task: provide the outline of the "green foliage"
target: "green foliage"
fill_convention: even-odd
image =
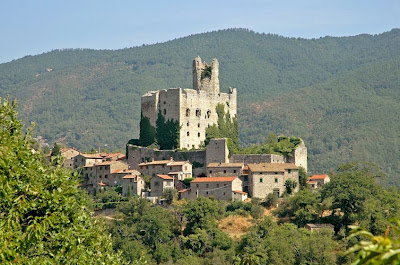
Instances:
[[[278,201],[278,196],[276,194],[272,193],[271,193],[269,194],[268,194],[263,202],[263,204],[265,207],[270,208],[276,206]]]
[[[325,230],[312,233],[304,229],[298,229],[294,224],[288,224],[278,225],[268,216],[263,219],[248,232],[241,240],[238,248],[240,264],[248,264],[244,262],[252,262],[249,264],[335,264],[336,258],[334,254],[337,244],[332,238],[332,233]]]
[[[232,153],[239,148],[238,129],[238,123],[236,115],[232,119],[229,112],[225,113],[225,108],[224,104],[220,103],[216,107],[216,112],[218,116],[218,120],[217,124],[213,124],[206,129],[206,137],[205,144],[207,145],[212,138],[228,138],[228,148]]]
[[[301,139],[297,137],[293,137],[281,136],[277,137],[272,133],[270,133],[263,144],[257,145],[253,145],[249,147],[240,149],[236,151],[236,153],[249,154],[278,154],[287,156],[291,156],[294,149],[301,143]]]
[[[346,254],[358,253],[356,259],[353,264],[377,264],[381,265],[388,264],[400,264],[400,221],[397,219],[393,219],[391,227],[388,226],[383,236],[375,236],[371,233],[357,226],[351,226],[352,230],[353,229],[349,238],[356,237],[369,240],[362,240],[355,245],[348,249],[345,253]],[[390,229],[394,232],[394,236],[389,236]]]
[[[166,121],[164,116],[162,114],[159,110],[158,115],[156,122],[156,132],[155,137],[157,142],[160,147],[160,149],[167,150],[174,149],[178,147],[179,143],[179,134],[180,126],[178,121],[175,121],[171,119],[169,119]]]
[[[297,182],[293,180],[289,179],[287,180],[286,180],[284,185],[285,187],[285,192],[288,194],[292,194],[297,186]]]
[[[32,128],[28,129],[27,133],[23,133],[23,126],[17,118],[16,103],[5,100],[0,105],[0,235],[0,264],[86,264],[90,263],[117,264],[124,263],[124,260],[113,252],[110,238],[105,234],[103,225],[91,217],[85,205],[87,199],[78,188],[79,181],[78,176],[59,166],[50,167],[42,162],[42,152],[33,153],[29,146],[32,142]]]
[[[209,66],[207,67],[202,71],[201,75],[201,79],[207,78],[211,78],[212,72],[212,68],[213,67]]]
[[[216,227],[216,219],[219,219],[222,215],[224,211],[220,201],[200,196],[196,200],[192,200],[188,201],[183,211],[186,217],[187,222],[185,230],[185,234],[190,234],[194,232],[197,228],[201,229],[205,229],[212,228]]]
[[[162,196],[163,197],[165,198],[167,203],[170,204],[175,200],[178,198],[178,193],[176,189],[172,188],[168,188],[164,189]]]
[[[140,130],[139,145],[147,147],[155,142],[156,134],[156,128],[150,124],[150,122],[149,118],[145,117],[142,115],[141,114],[140,126]]]
[[[307,188],[307,184],[308,178],[307,173],[303,167],[299,167],[299,185],[300,189],[304,189]]]
[[[186,186],[190,187],[190,183],[193,179],[194,181],[194,178],[185,178],[183,181],[183,182]]]

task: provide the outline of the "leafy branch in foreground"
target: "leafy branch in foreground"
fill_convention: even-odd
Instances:
[[[27,134],[23,132],[23,126],[17,118],[16,101],[2,100],[0,99],[0,257],[0,264],[7,264],[11,263],[22,264],[124,264],[124,260],[112,250],[111,238],[105,234],[105,228],[103,224],[93,218],[86,206],[87,195],[78,189],[79,179],[77,174],[73,174],[59,165],[51,166],[43,162],[42,153],[33,151],[32,147],[32,128],[28,128]]]
[[[391,221],[394,223],[391,227],[388,226],[383,236],[375,236],[371,233],[357,226],[350,226],[353,230],[349,238],[358,237],[367,238],[367,240],[362,240],[352,247],[348,249],[345,253],[346,255],[358,252],[357,257],[353,264],[400,264],[400,219],[393,219]],[[390,227],[392,230],[396,235],[396,237],[390,237],[389,235]]]

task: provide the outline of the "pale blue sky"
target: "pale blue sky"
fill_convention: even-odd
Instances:
[[[53,49],[68,48],[117,49],[127,47],[162,42],[196,33],[235,27],[248,28],[257,32],[272,33],[290,37],[317,38],[323,36],[346,36],[364,33],[376,34],[400,27],[400,0],[301,0],[283,0],[279,1],[245,0],[210,1],[170,0],[166,1],[88,0],[49,1],[45,0],[0,0],[0,63],[20,58],[26,55],[33,55],[49,51]]]

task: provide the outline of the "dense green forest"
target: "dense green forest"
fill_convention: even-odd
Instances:
[[[286,38],[278,35],[261,34],[245,29],[230,29],[194,35],[158,44],[116,50],[64,49],[24,58],[0,65],[0,96],[16,98],[20,101],[19,114],[25,122],[35,121],[38,125],[35,133],[51,142],[57,141],[86,150],[107,144],[110,149],[123,149],[127,140],[139,137],[140,109],[140,97],[145,91],[175,87],[191,87],[192,60],[198,55],[208,62],[215,58],[219,59],[221,91],[226,91],[229,86],[238,88],[238,116],[240,140],[242,147],[261,142],[270,133],[301,136],[309,148],[309,168],[314,173],[332,170],[337,164],[354,160],[374,161],[388,173],[390,183],[399,184],[400,164],[398,160],[400,153],[399,125],[400,51],[400,30],[396,29],[377,35],[364,34],[350,37],[325,37],[317,39]]]

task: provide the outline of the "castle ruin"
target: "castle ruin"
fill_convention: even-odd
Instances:
[[[213,124],[217,124],[218,116],[216,112],[216,108],[218,104],[223,104],[226,114],[228,111],[231,117],[235,117],[237,113],[237,92],[236,88],[229,88],[228,93],[221,93],[219,86],[219,64],[217,59],[213,59],[210,65],[201,61],[201,57],[196,57],[193,62],[193,89],[172,88],[155,91],[150,91],[141,97],[141,109],[142,117],[148,118],[152,126],[156,127],[156,122],[159,111],[165,118],[165,120],[171,120],[178,121],[180,126],[179,135],[179,146],[176,148],[187,149],[198,148],[203,145],[206,138],[206,129]]]

